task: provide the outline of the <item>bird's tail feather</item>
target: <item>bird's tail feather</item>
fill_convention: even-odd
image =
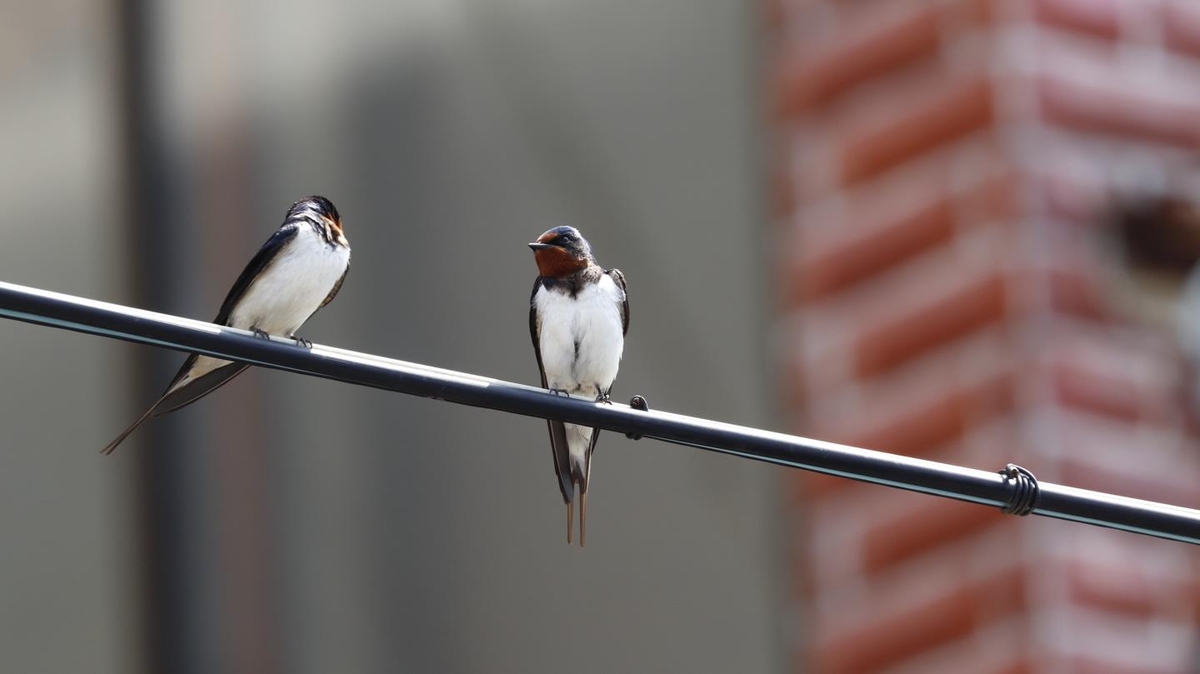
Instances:
[[[588,448],[582,465],[572,464],[572,481],[578,485],[580,504],[580,548],[585,547],[586,533],[587,495],[589,490],[591,473],[590,469],[593,454],[599,434],[599,429],[592,429]]]
[[[567,515],[567,539],[568,545],[572,545],[573,533],[574,516],[573,507],[573,501],[566,501]]]
[[[162,404],[166,398],[166,394],[157,401],[144,413],[105,447],[101,451],[102,454],[109,455],[131,434],[144,422],[151,417]]]
[[[146,420],[162,416],[192,403],[215,390],[235,377],[249,367],[246,363],[230,363],[182,385],[177,384],[173,385],[140,417],[104,448],[101,453],[110,454]]]
[[[580,491],[580,546],[582,549],[585,545],[586,533],[587,492],[586,488]]]
[[[230,362],[181,385],[178,384],[171,386],[156,405],[157,410],[153,416],[158,417],[168,414],[193,403],[224,385],[243,372],[248,368],[249,364],[234,362]]]

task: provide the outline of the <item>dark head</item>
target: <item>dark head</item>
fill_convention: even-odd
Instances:
[[[559,226],[546,231],[535,242],[528,244],[534,252],[540,275],[551,278],[562,278],[585,268],[593,262],[590,246],[577,229],[569,226]]]
[[[331,239],[343,245],[349,245],[344,236],[343,224],[337,209],[330,200],[322,196],[313,195],[305,198],[295,203],[288,211],[286,220],[306,220],[327,231]]]

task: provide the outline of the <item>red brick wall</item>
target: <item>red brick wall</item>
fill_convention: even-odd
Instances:
[[[1200,507],[1200,446],[1190,433],[1185,392],[1192,386],[1170,329],[1141,320],[1113,297],[1122,272],[1101,224],[1129,194],[1168,193],[1196,201],[1177,178],[1200,149],[1200,0],[775,0],[768,9],[775,42],[769,62],[777,166],[782,344],[795,433],[992,470],[1017,461],[1045,480]],[[1199,557],[1190,546],[1040,518],[1006,518],[994,510],[842,480],[798,474],[795,480],[797,599],[796,670],[833,674],[867,672],[1186,672],[1200,664]]]

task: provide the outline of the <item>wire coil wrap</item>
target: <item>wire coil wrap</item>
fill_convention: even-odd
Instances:
[[[647,412],[649,411],[648,401],[642,395],[636,395],[631,398],[629,405],[631,409]],[[625,434],[628,439],[635,440],[639,440],[643,438],[643,435],[630,432]]]
[[[1005,482],[1014,481],[1014,491],[1009,502],[1001,508],[1004,513],[1022,517],[1030,514],[1036,509],[1039,493],[1039,487],[1036,477],[1028,470],[1010,462],[999,472],[1004,478]]]

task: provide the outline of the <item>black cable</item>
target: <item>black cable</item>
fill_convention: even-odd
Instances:
[[[0,317],[201,354],[397,392],[529,416],[568,422],[932,495],[1123,530],[1200,545],[1200,511],[1048,483],[1036,483],[1026,474],[1028,495],[1015,498],[1013,481],[1023,478],[951,465],[670,413],[550,395],[546,390],[459,372],[318,345],[304,349],[285,339],[259,340],[246,331],[0,282]]]

